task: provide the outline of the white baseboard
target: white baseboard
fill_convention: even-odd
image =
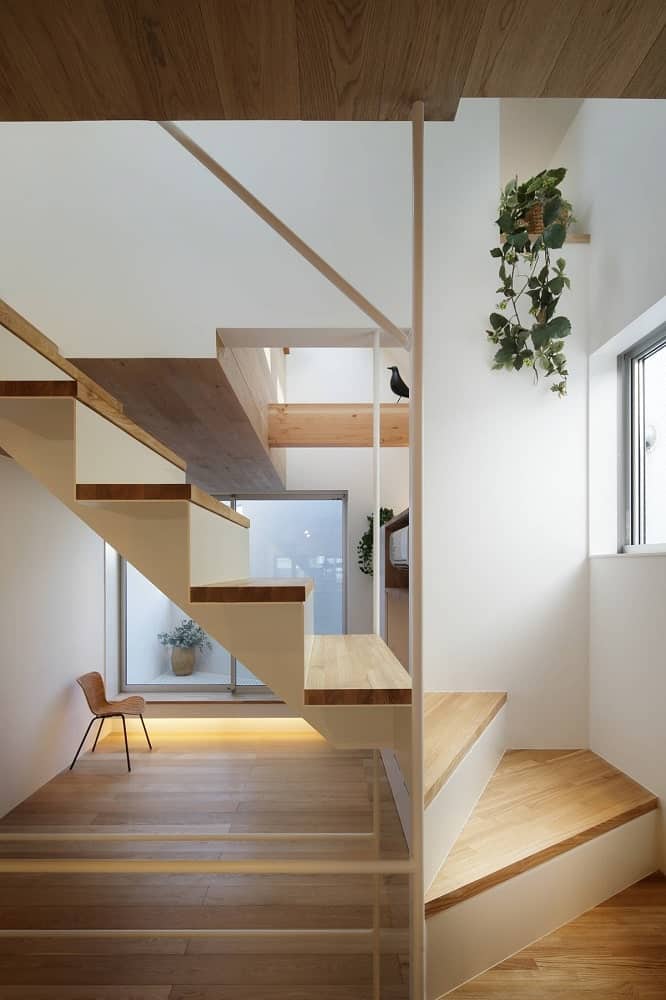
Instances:
[[[427,919],[427,999],[439,998],[631,885],[659,868],[658,837],[658,812],[653,811],[610,831]]]
[[[428,888],[466,823],[486,786],[496,769],[506,748],[506,703],[472,746],[427,808],[424,817],[424,887]]]

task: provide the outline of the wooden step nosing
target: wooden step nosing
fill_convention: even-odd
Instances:
[[[465,885],[461,886],[433,899],[426,900],[425,907],[426,918],[454,906],[510,879],[589,842],[606,833],[659,808],[659,800],[655,795],[651,798],[586,829],[524,857],[506,866]]]
[[[190,588],[190,603],[253,604],[271,604],[282,603],[286,604],[303,603],[307,600],[308,591],[305,586],[299,585],[280,587],[278,593],[270,587],[226,587],[219,585],[213,587],[205,586],[194,586]]]
[[[309,706],[321,706],[408,705],[412,704],[412,692],[410,688],[329,688],[304,689],[304,705]]]
[[[30,398],[77,397],[77,383],[71,379],[53,380],[27,380],[5,379],[0,382],[0,397],[7,398]]]
[[[437,796],[459,766],[472,750],[506,704],[508,699],[508,692],[497,692],[497,700],[470,733],[468,738],[454,757],[438,777],[424,792],[424,809],[428,807]]]
[[[244,528],[249,528],[250,520],[218,501],[211,498],[191,484],[158,484],[96,483],[92,484],[76,483],[76,500],[80,502],[101,502],[105,503],[126,502],[146,502],[169,503],[180,502],[191,503],[226,519]]]

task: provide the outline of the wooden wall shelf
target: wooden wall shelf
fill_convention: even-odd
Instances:
[[[591,235],[588,233],[569,233],[565,241],[566,244],[590,244],[591,240]],[[534,233],[529,233],[530,240],[533,241],[538,234]],[[500,242],[502,243],[506,242],[506,236],[502,235],[500,238]]]

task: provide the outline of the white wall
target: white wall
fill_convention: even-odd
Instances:
[[[666,597],[666,561],[662,555],[618,555],[618,483],[621,436],[618,432],[621,405],[616,358],[666,320],[666,287],[661,250],[666,222],[666,205],[660,195],[666,146],[666,101],[585,101],[555,157],[569,168],[570,193],[582,228],[591,233],[589,294],[590,362],[590,604],[590,747],[661,796],[666,797],[664,762],[666,746],[663,712],[666,695],[664,601]]]
[[[666,802],[666,728],[664,721],[666,699],[666,555],[602,555],[591,560],[590,645],[591,698],[590,717],[590,741],[594,750],[647,787]],[[662,821],[662,864],[666,864],[666,833]]]
[[[357,545],[367,526],[367,517],[374,509],[372,450],[367,448],[287,449],[287,489],[348,490],[348,632],[366,634],[372,631],[372,578],[359,570],[357,563]],[[373,393],[373,353],[370,349],[296,349],[287,357],[287,402],[371,402]],[[381,448],[381,505],[393,508],[396,514],[408,506],[409,492],[409,452],[407,448]],[[396,364],[408,384],[410,376],[409,355],[400,348],[382,351],[382,401],[394,400],[389,388],[390,373],[386,366]]]
[[[81,691],[74,681],[77,676],[93,669],[104,673],[104,544],[95,534],[8,458],[0,458],[0,494],[3,502],[0,529],[0,633],[2,637],[2,658],[0,662],[0,759],[3,765],[0,780],[0,816],[9,810],[70,763],[90,716]]]
[[[663,167],[666,156],[666,100],[585,100],[554,159],[569,167],[567,189],[582,230],[592,234],[592,251],[590,255],[590,346],[593,351],[615,335],[665,294],[662,253],[665,207],[660,193],[663,183]]]
[[[3,220],[0,259],[3,297],[55,340],[68,356],[215,356],[215,327],[270,326],[368,326],[366,318],[154,122],[0,124],[0,216]],[[393,320],[404,325],[409,319],[410,152],[408,123],[203,122],[186,126],[187,131]]]
[[[495,303],[496,263],[487,252],[495,244],[499,170],[498,103],[466,101],[455,125],[430,125],[426,137],[425,469],[424,644],[426,689],[508,690],[508,739],[513,747],[585,745],[587,738],[586,400],[585,247],[566,247],[575,288],[564,309],[573,321],[574,333],[567,344],[571,375],[568,398],[559,400],[543,386],[535,387],[529,374],[490,371],[492,352],[483,333]]]

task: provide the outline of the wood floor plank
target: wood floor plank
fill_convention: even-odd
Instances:
[[[200,1000],[204,998],[244,1000],[311,1000],[314,990],[319,1000],[371,1000],[372,959],[366,937],[349,939],[349,930],[360,932],[372,925],[374,882],[373,877],[194,875],[7,875],[0,876],[0,1000]],[[135,754],[131,775],[124,771],[122,737],[113,733],[100,742],[96,753],[83,756],[73,772],[64,771],[0,821],[0,836],[23,832],[80,834],[80,840],[31,842],[0,839],[0,857],[225,858],[287,857],[373,859],[375,848],[372,839],[262,842],[90,842],[90,831],[202,832],[238,830],[250,834],[269,830],[299,832],[371,830],[372,753],[365,751],[337,751],[317,735],[307,739],[223,733],[186,737],[172,733],[154,740],[155,752]],[[382,879],[379,916],[388,936],[382,946],[382,1000],[408,1000],[403,956],[407,948],[408,882],[403,875]],[[384,773],[380,775],[381,856],[405,858],[407,850]],[[56,931],[132,928],[175,930],[177,936],[134,938],[57,936],[2,938],[2,928]],[[327,937],[251,938],[187,938],[188,929],[299,929],[326,932]]]
[[[436,913],[587,841],[636,817],[658,808],[658,800],[654,795],[589,750],[510,751],[504,757],[453,848],[434,880],[426,896],[426,916]]]
[[[426,809],[476,740],[495,717],[507,700],[506,692],[434,692],[424,694],[424,804]]]
[[[645,879],[537,942],[484,974],[447,995],[464,1000],[604,1000],[662,1000],[666,995],[666,878],[658,874]]]

